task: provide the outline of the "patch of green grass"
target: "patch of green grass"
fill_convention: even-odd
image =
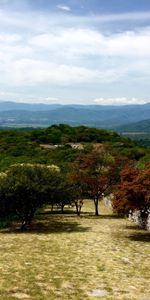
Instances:
[[[85,201],[82,216],[78,217],[74,214],[70,213],[62,215],[60,214],[43,214],[37,215],[31,228],[27,232],[21,233],[18,229],[18,223],[8,229],[0,230],[0,299],[11,300],[15,299],[48,300],[73,300],[104,299],[125,300],[150,299],[150,294],[149,281],[150,275],[149,271],[150,261],[150,237],[148,233],[138,229],[135,225],[124,219],[116,218],[109,209],[105,207],[103,203],[100,204],[101,212],[101,216],[94,218],[93,211],[93,203],[89,201]]]

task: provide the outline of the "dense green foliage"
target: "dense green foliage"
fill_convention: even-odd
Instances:
[[[78,202],[81,196],[80,189],[73,183],[63,174],[58,166],[54,165],[33,164],[27,163],[17,164],[10,166],[6,172],[0,172],[0,218],[10,220],[12,216],[18,217],[22,224],[21,229],[26,229],[26,226],[31,224],[31,222],[37,209],[47,204],[51,205],[52,212],[54,205],[60,206],[62,213],[65,205],[76,205],[77,213],[78,215]]]
[[[64,169],[69,166],[70,162],[75,160],[75,159],[82,151],[86,152],[90,151],[92,144],[97,143],[103,143],[116,154],[123,155],[133,159],[138,159],[142,158],[150,153],[149,149],[143,147],[127,138],[121,137],[116,133],[109,131],[92,128],[89,128],[85,126],[72,127],[68,125],[60,124],[62,125],[53,125],[45,129],[21,130],[0,130],[0,170],[2,171],[7,169],[11,165],[15,163],[27,163],[31,162],[34,163],[51,164],[53,163],[58,165]],[[68,143],[82,143],[84,146],[84,150],[79,149],[75,149]],[[40,144],[56,144],[62,147],[47,149],[49,148],[42,148]]]
[[[18,164],[10,166],[6,173],[0,173],[1,176],[0,181],[0,215],[2,216],[6,215],[7,216],[12,215],[10,214],[18,215],[22,223],[22,228],[31,223],[33,217],[37,208],[47,203],[52,203],[53,199],[58,198],[60,187],[62,180],[59,168],[53,165],[49,166],[46,166],[38,164]]]
[[[58,144],[62,143],[75,142],[96,142],[98,143],[106,141],[116,141],[120,140],[120,136],[116,133],[111,131],[107,131],[102,129],[91,128],[84,126],[71,127],[71,126],[65,124],[62,124],[58,125],[51,125],[53,126],[46,128],[48,129],[37,129],[32,131],[32,135],[31,135],[34,141],[35,140],[41,142]]]

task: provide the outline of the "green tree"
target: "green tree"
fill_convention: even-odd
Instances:
[[[11,211],[18,215],[22,223],[21,230],[25,229],[27,225],[30,225],[36,210],[44,204],[54,201],[56,192],[59,187],[61,181],[61,177],[59,168],[55,166],[46,166],[38,164],[17,164],[10,167],[6,173],[6,175],[2,177],[0,187],[0,201],[5,203],[5,208],[9,207],[9,210],[11,207]]]

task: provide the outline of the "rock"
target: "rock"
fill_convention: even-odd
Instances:
[[[105,290],[94,289],[92,290],[87,294],[92,297],[103,296],[107,295],[109,293]]]

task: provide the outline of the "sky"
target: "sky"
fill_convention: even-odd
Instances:
[[[0,0],[0,101],[7,101],[26,102],[33,103],[92,104],[109,105],[138,104],[142,104],[150,102],[150,0],[35,0]]]

